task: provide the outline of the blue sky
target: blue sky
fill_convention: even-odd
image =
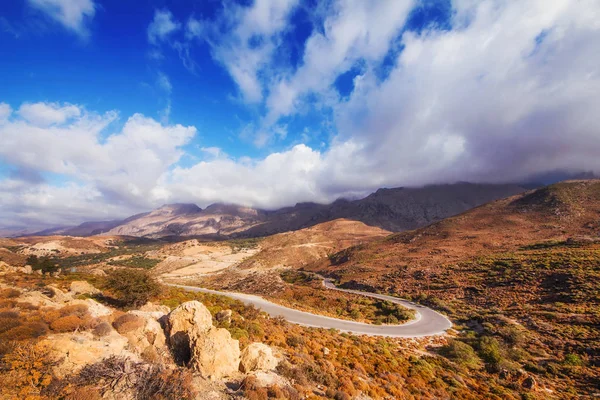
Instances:
[[[361,196],[379,187],[410,186],[457,181],[496,182],[522,181],[553,172],[600,172],[598,118],[600,84],[598,51],[600,6],[596,1],[486,0],[380,0],[270,0],[218,1],[17,0],[0,4],[0,140],[0,204],[5,225],[53,225],[120,217],[170,202],[193,202],[203,207],[218,200],[271,209],[304,201],[329,202],[336,198]]]

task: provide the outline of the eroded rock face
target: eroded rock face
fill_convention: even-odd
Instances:
[[[199,332],[199,334],[190,338],[191,352],[190,367],[200,372],[203,377],[214,380],[233,375],[237,372],[240,362],[240,358],[239,341],[231,338],[229,331],[212,327],[208,332]]]
[[[92,285],[86,281],[73,281],[70,286],[70,292],[75,295],[80,294],[95,294],[100,293],[100,291]]]
[[[247,373],[254,371],[267,371],[275,369],[278,364],[278,359],[274,356],[271,348],[263,343],[252,343],[241,352],[240,370]]]
[[[208,309],[201,303],[197,301],[191,301],[182,304],[169,313],[167,324],[167,338],[176,362],[183,364],[189,362],[191,355],[191,350],[190,339],[206,332],[212,328],[212,317]]]
[[[130,347],[138,354],[149,354],[149,353],[160,356],[167,354],[166,339],[162,328],[158,321],[151,316],[145,315],[132,314],[144,321],[139,325],[134,325],[134,329],[121,333],[128,339]]]
[[[91,332],[68,333],[51,335],[41,341],[40,344],[49,348],[60,362],[54,369],[54,373],[59,377],[64,377],[76,373],[86,365],[95,363],[111,356],[122,356],[130,358],[135,361],[140,360],[136,355],[126,350],[128,342],[126,338],[113,331],[108,335],[101,338],[95,338]]]
[[[231,338],[229,331],[215,328],[212,323],[212,316],[206,307],[198,301],[190,301],[182,304],[169,313],[167,320],[168,341],[175,359],[179,364],[185,364],[201,373],[204,378],[217,379],[235,374],[239,370],[240,357],[239,342]]]

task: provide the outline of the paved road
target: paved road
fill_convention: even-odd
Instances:
[[[324,280],[322,284],[329,289],[341,291],[390,301],[416,311],[416,318],[402,325],[375,325],[337,319],[288,308],[268,301],[259,296],[240,293],[218,291],[190,286],[171,284],[170,285],[193,291],[222,295],[239,300],[247,304],[251,304],[273,316],[281,316],[290,322],[306,326],[338,330],[355,334],[363,335],[411,338],[438,335],[444,334],[447,329],[451,328],[452,324],[449,319],[437,312],[426,307],[404,300],[389,296],[372,293],[337,288],[330,281]]]

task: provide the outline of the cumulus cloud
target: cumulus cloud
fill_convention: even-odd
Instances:
[[[196,133],[196,128],[177,125],[165,125],[139,114],[129,117],[119,132],[109,133],[108,128],[117,118],[117,113],[111,112],[100,114],[89,112],[80,106],[38,103],[29,105],[24,109],[59,110],[70,109],[70,119],[54,116],[41,118],[38,114],[26,119],[21,113],[0,126],[0,134],[3,144],[0,149],[0,158],[10,165],[26,170],[41,171],[59,176],[64,185],[48,185],[29,187],[31,182],[22,188],[17,185],[27,180],[13,178],[2,181],[6,210],[38,200],[38,209],[56,198],[65,193],[64,187],[77,188],[73,194],[73,202],[84,201],[76,197],[83,191],[88,194],[83,199],[93,199],[86,204],[92,214],[97,215],[96,207],[121,208],[120,216],[126,210],[146,208],[154,205],[150,194],[168,168],[179,160],[183,153],[181,149]],[[41,192],[45,195],[36,197],[31,194]]]
[[[24,119],[33,124],[39,126],[48,126],[54,124],[61,124],[72,118],[79,116],[81,111],[79,107],[69,104],[61,105],[57,103],[23,103],[19,109],[18,112]]]
[[[6,121],[8,118],[12,113],[12,109],[9,104],[4,103],[0,103],[0,124]]]
[[[97,7],[93,0],[27,0],[29,5],[34,8],[39,10],[68,29],[83,37],[86,37],[90,34],[86,23],[93,18]]]

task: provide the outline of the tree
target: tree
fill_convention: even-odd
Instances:
[[[138,307],[148,302],[151,298],[159,294],[161,287],[159,283],[146,271],[134,269],[120,269],[112,272],[107,279],[107,287],[115,296],[127,306]]]

